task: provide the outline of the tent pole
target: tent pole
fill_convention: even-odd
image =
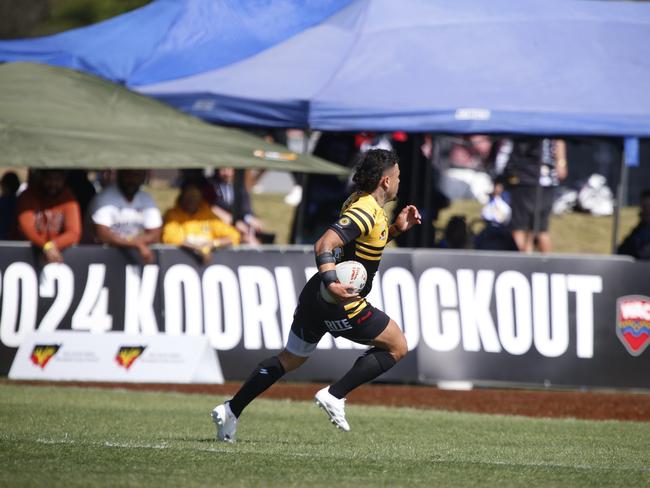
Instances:
[[[232,219],[233,224],[244,217],[242,214],[243,204],[243,193],[245,190],[245,169],[236,169],[235,174],[233,188],[234,195],[233,196]]]
[[[307,173],[300,173],[300,184],[303,190],[302,198],[296,210],[296,227],[294,239],[294,243],[299,244],[303,244],[304,232],[304,225],[307,195],[306,190],[309,183]]]
[[[307,193],[308,177],[307,173],[301,173],[299,177],[300,179],[300,184],[302,188],[302,198],[296,210],[296,217],[295,215],[296,222],[294,239],[294,243],[299,244],[303,244],[304,230],[304,224],[306,208]],[[311,135],[311,131],[306,129],[303,133],[303,143],[302,154],[307,154],[309,151],[309,142]]]
[[[626,191],[627,172],[628,174],[627,165],[625,159],[625,149],[623,149],[620,166],[619,179],[617,190],[617,195],[615,200],[615,204],[612,229],[611,253],[616,255],[617,249],[617,245],[619,237],[620,215],[621,208],[624,203]]]
[[[433,165],[440,166],[439,138],[432,134],[432,145],[430,157],[425,159],[426,163],[424,170],[424,192],[423,196],[424,214],[427,218],[423,225],[421,237],[421,247],[429,247],[433,222],[431,217],[433,213],[432,210],[432,179]]]
[[[416,140],[416,134],[410,132],[409,139],[411,143],[411,159],[410,164],[411,168],[410,195],[410,200],[407,204],[415,204],[418,200],[418,194],[419,172],[420,167],[419,162],[419,153],[418,140]],[[416,232],[409,232],[407,235],[407,247],[416,247]]]
[[[538,178],[535,190],[535,203],[533,219],[533,226],[531,240],[532,238],[532,249],[531,253],[535,251],[535,240],[539,234],[540,228],[542,196],[542,188],[541,183]]]

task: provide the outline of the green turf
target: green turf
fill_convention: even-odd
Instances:
[[[128,391],[0,385],[0,486],[419,486],[508,487],[650,486],[650,423],[537,419],[348,405],[348,417],[354,430],[347,434],[335,430],[313,403],[258,400],[243,415],[236,445],[215,442],[208,412],[219,398],[171,393],[137,393]]]

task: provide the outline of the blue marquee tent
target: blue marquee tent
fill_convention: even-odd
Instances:
[[[0,62],[28,61],[65,67],[97,75],[110,80],[128,85],[140,85],[178,78],[222,67],[261,51],[317,23],[348,4],[352,0],[157,0],[141,8],[98,24],[45,37],[33,39],[0,41]]]
[[[643,3],[572,0],[357,0],[317,25],[254,56],[224,68],[153,85],[135,87],[142,92],[157,97],[191,114],[220,123],[285,127],[308,127],[325,130],[430,131],[473,133],[507,133],[650,136],[650,4]]]

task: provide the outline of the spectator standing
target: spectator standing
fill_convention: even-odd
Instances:
[[[439,137],[441,147],[443,172],[441,177],[440,186],[441,191],[451,200],[462,199],[475,199],[486,205],[493,188],[492,180],[487,172],[487,162],[491,153],[492,141],[487,135],[468,135],[467,136]]]
[[[506,161],[504,178],[510,193],[510,203],[512,210],[511,228],[513,237],[520,251],[532,251],[536,241],[538,250],[543,253],[551,252],[552,246],[548,226],[556,189],[559,183],[567,174],[566,150],[564,141],[545,138],[536,138],[530,137],[501,142],[495,156],[497,170]]]
[[[630,255],[637,259],[650,260],[650,189],[642,191],[640,202],[639,223],[626,237],[618,249],[618,254]]]
[[[200,183],[189,181],[183,184],[176,206],[168,210],[165,215],[162,237],[163,243],[181,246],[197,254],[205,264],[210,263],[213,249],[240,244],[240,233],[236,228],[221,221],[213,212],[203,197]]]
[[[79,242],[81,235],[81,218],[79,206],[73,195],[66,185],[66,174],[64,170],[53,169],[38,171],[30,181],[28,188],[17,199],[17,220],[19,233],[37,247],[42,249],[45,259],[49,263],[63,262],[62,251],[66,248]]]
[[[118,170],[115,184],[109,186],[94,198],[90,206],[90,212],[97,242],[119,247],[137,249],[143,261],[148,264],[154,262],[155,258],[149,246],[160,241],[162,222],[161,214],[151,196],[140,189],[145,180],[146,174],[145,170]]]
[[[504,200],[503,195],[504,189],[502,183],[497,180],[494,184],[494,189],[489,201],[482,209],[481,216],[484,226],[478,235],[474,238],[474,248],[481,250],[518,251],[518,248],[508,228],[512,211],[508,203]]]
[[[20,186],[20,182],[16,173],[12,171],[5,172],[0,180],[0,240],[6,240],[11,238],[15,228],[17,193]]]

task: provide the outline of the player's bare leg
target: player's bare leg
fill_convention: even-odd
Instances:
[[[408,348],[406,338],[396,322],[391,319],[388,325],[380,335],[371,342],[372,345],[378,348],[386,350],[392,355],[396,362],[400,361],[408,352]]]
[[[286,373],[287,373],[296,369],[306,362],[308,357],[299,356],[292,353],[285,349],[277,356],[283,367]]]

